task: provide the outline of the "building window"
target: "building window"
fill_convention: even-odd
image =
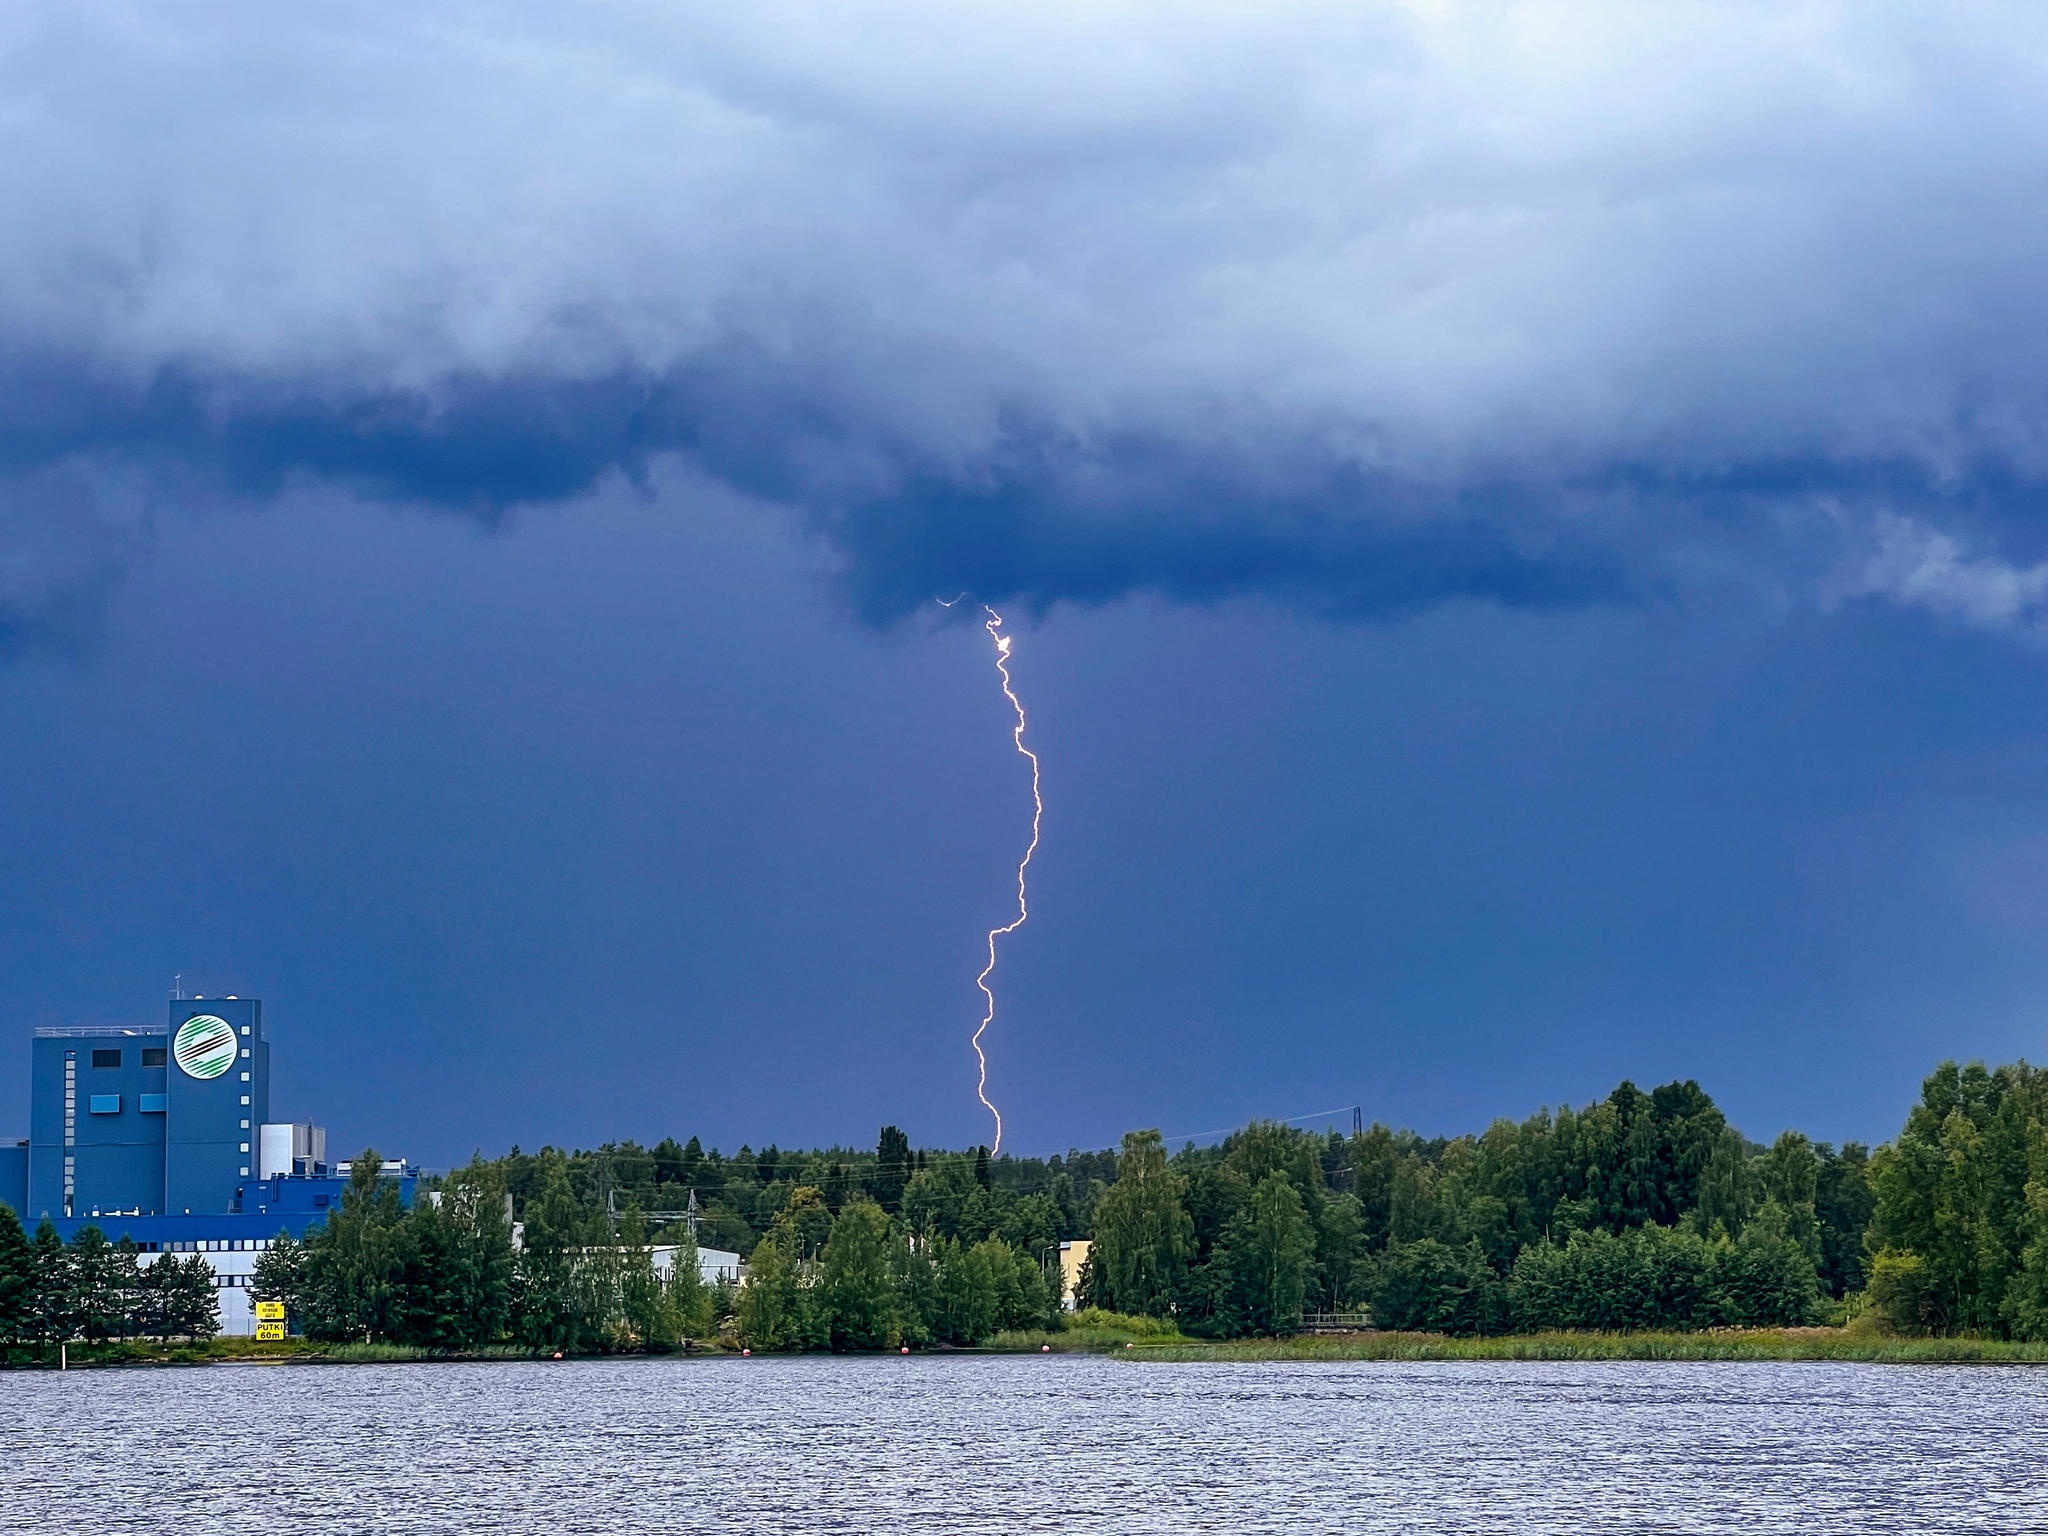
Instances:
[[[241,1095],[241,1104],[245,1107],[250,1104],[250,1095]]]
[[[91,1066],[97,1069],[118,1068],[122,1065],[122,1053],[119,1048],[113,1049],[92,1049],[91,1054]]]
[[[245,1154],[249,1151],[250,1147],[249,1143],[244,1142],[239,1144],[239,1151]]]
[[[145,1048],[141,1052],[141,1065],[145,1068],[161,1068],[167,1066],[167,1048]]]
[[[89,1113],[96,1115],[105,1115],[118,1114],[121,1109],[121,1094],[95,1094],[89,1096]]]
[[[251,1079],[251,1072],[245,1071],[240,1074],[240,1080],[248,1083]]]
[[[138,1106],[140,1112],[147,1114],[167,1114],[167,1093],[143,1093],[138,1096],[139,1101]]]

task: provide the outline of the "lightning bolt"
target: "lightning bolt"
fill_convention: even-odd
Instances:
[[[997,1004],[989,980],[997,967],[997,940],[1018,930],[1028,919],[1026,884],[1028,870],[1039,844],[1043,809],[1039,758],[1024,743],[1027,720],[1025,709],[1013,686],[1009,665],[1014,637],[1002,633],[1002,618],[993,608],[983,605],[987,618],[983,626],[994,643],[996,665],[1003,693],[1017,717],[1012,734],[1016,752],[1030,762],[1033,811],[1031,838],[1017,868],[1017,916],[1007,924],[990,929],[987,936],[987,964],[975,981],[986,1001],[985,1014],[970,1040],[978,1062],[977,1098],[993,1117],[995,1130],[990,1154],[999,1154],[1003,1131],[1001,1113],[987,1095],[988,1061],[982,1038],[993,1022]]]

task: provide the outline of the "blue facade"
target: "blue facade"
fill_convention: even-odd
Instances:
[[[106,1207],[157,1213],[163,1209],[166,1114],[144,1109],[145,1102],[163,1103],[166,1083],[166,1032],[137,1028],[39,1032],[31,1048],[31,1132],[27,1153],[26,1213],[65,1218],[79,1209],[77,1197],[80,1188],[103,1192]]]
[[[340,1204],[349,1181],[326,1166],[324,1133],[318,1126],[270,1121],[269,1052],[259,1000],[223,998],[174,1001],[162,1026],[38,1028],[32,1043],[30,1136],[0,1144],[0,1198],[30,1229],[46,1218],[66,1242],[90,1223],[112,1241],[131,1240],[143,1254],[198,1254],[213,1272],[224,1332],[247,1335],[258,1331],[248,1292],[259,1256],[282,1234],[302,1239]],[[412,1206],[419,1174],[399,1162],[383,1171],[403,1208]]]
[[[0,1202],[8,1205],[18,1213],[24,1213],[28,1210],[27,1188],[28,1145],[26,1141],[0,1144]]]
[[[173,1001],[163,1030],[145,1026],[40,1029],[32,1043],[31,1120],[22,1214],[27,1218],[76,1218],[99,1213],[216,1215],[240,1208],[240,1187],[257,1176],[256,1131],[269,1117],[269,1056],[259,1000],[230,998]]]
[[[308,1230],[323,1223],[330,1211],[338,1207],[350,1180],[343,1176],[281,1177],[252,1181],[244,1187],[245,1207],[237,1211],[204,1215],[106,1214],[50,1218],[58,1235],[68,1241],[82,1226],[96,1225],[111,1242],[128,1237],[145,1252],[200,1252],[242,1250],[286,1233],[302,1239]],[[412,1169],[386,1176],[397,1191],[401,1208],[410,1209],[416,1193],[418,1173]]]
[[[207,1214],[239,1208],[242,1186],[257,1175],[257,1129],[269,1119],[269,1051],[262,1034],[261,1001],[225,999],[176,1002],[171,1005],[164,1181],[160,1210],[166,1214]],[[179,1040],[205,1039],[205,1029],[188,1029],[195,1021],[217,1020],[229,1029],[227,1067],[211,1077],[183,1068]],[[193,1063],[204,1070],[217,1057]]]
[[[260,1000],[224,998],[172,1002],[164,1025],[39,1028],[32,1043],[30,1137],[0,1144],[0,1198],[30,1226],[47,1216],[65,1236],[90,1220],[116,1240],[125,1233],[149,1250],[201,1241],[275,1237],[281,1229],[297,1235],[337,1204],[347,1180],[329,1175],[319,1127],[274,1125],[273,1167],[262,1166],[262,1128],[270,1122],[269,1057]],[[410,1205],[418,1174],[399,1165],[393,1172],[402,1204]]]

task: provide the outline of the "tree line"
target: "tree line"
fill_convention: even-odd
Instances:
[[[658,1274],[644,1222],[631,1207],[617,1227],[574,1196],[560,1172],[527,1205],[518,1244],[500,1167],[475,1159],[403,1208],[374,1151],[357,1160],[336,1209],[300,1243],[283,1236],[260,1255],[250,1284],[253,1297],[284,1302],[293,1329],[321,1341],[397,1343],[433,1350],[470,1351],[504,1344],[563,1353],[671,1347],[712,1333],[715,1312],[686,1229],[678,1244],[672,1276]]]
[[[1152,1132],[1125,1137],[1118,1177],[1096,1207],[1085,1299],[1106,1309],[1171,1318],[1189,1332],[1227,1336],[1288,1331],[1306,1311],[1369,1311],[1378,1326],[1474,1334],[1557,1327],[1680,1328],[1801,1324],[1862,1283],[1862,1238],[1873,1202],[1864,1147],[1833,1148],[1788,1131],[1768,1148],[1747,1142],[1694,1082],[1642,1091],[1625,1082],[1599,1104],[1496,1123],[1481,1135],[1431,1141],[1376,1125],[1353,1137],[1316,1137],[1273,1124],[1254,1124],[1213,1148],[1185,1148],[1170,1157]]]
[[[75,1339],[95,1344],[128,1339],[206,1339],[219,1331],[218,1299],[213,1272],[201,1256],[145,1255],[131,1241],[110,1242],[96,1224],[83,1225],[66,1244],[46,1218],[29,1237],[12,1208],[0,1203],[0,1346],[43,1353]]]
[[[1037,1260],[992,1234],[966,1244],[940,1232],[936,1216],[916,1231],[863,1192],[830,1209],[821,1190],[797,1185],[753,1250],[746,1285],[705,1284],[688,1226],[671,1234],[672,1262],[658,1270],[647,1220],[631,1201],[619,1218],[576,1197],[563,1163],[554,1163],[515,1221],[502,1167],[477,1159],[404,1208],[373,1152],[357,1161],[337,1209],[301,1243],[283,1237],[259,1255],[251,1295],[284,1302],[294,1326],[316,1340],[402,1343],[434,1350],[469,1351],[501,1345],[561,1353],[672,1348],[719,1337],[752,1348],[860,1350],[916,1344],[978,1345],[1003,1328],[1052,1326],[1058,1299]]]
[[[1474,1334],[1554,1328],[1648,1329],[1801,1324],[1871,1313],[1895,1330],[2048,1338],[2048,1076],[2022,1063],[1994,1069],[1948,1063],[1929,1077],[1898,1138],[1873,1152],[1786,1132],[1767,1145],[1743,1137],[1695,1082],[1672,1082],[1645,1093],[1626,1081],[1597,1103],[1496,1122],[1481,1134],[1431,1139],[1377,1125],[1349,1137],[1256,1122],[1214,1146],[1168,1149],[1155,1131],[1129,1134],[1119,1149],[1038,1160],[914,1149],[898,1127],[885,1127],[873,1151],[707,1153],[696,1140],[473,1160],[406,1209],[367,1153],[334,1214],[302,1244],[281,1239],[260,1257],[252,1294],[287,1302],[296,1328],[318,1339],[388,1341],[448,1350],[665,1348],[711,1338],[768,1350],[981,1343],[1003,1330],[1057,1326],[1056,1244],[1092,1238],[1081,1302],[1215,1336],[1285,1333],[1310,1312],[1370,1312],[1378,1326]],[[8,1340],[204,1333],[216,1324],[198,1313],[202,1258],[149,1265],[89,1227],[65,1245],[45,1225],[31,1241],[8,1212],[0,1215],[0,1328]],[[688,1208],[706,1242],[747,1258],[745,1286],[703,1284]],[[654,1247],[676,1246],[673,1270],[655,1270]]]
[[[1872,1156],[1870,1174],[1876,1197],[1867,1243],[1873,1257],[1865,1301],[1894,1328],[1901,1332],[1974,1333],[2026,1339],[2048,1338],[2048,1074],[2021,1062],[1989,1070],[1979,1063],[1959,1067],[1951,1061],[1928,1077],[1899,1137]]]
[[[986,1148],[955,1150],[913,1148],[899,1127],[886,1126],[873,1149],[833,1148],[809,1151],[745,1147],[729,1157],[691,1137],[683,1144],[666,1137],[650,1149],[626,1140],[587,1150],[512,1151],[494,1163],[519,1215],[558,1179],[585,1207],[616,1212],[631,1204],[647,1215],[659,1242],[674,1236],[684,1207],[695,1203],[694,1235],[701,1245],[749,1257],[799,1190],[813,1190],[833,1214],[849,1199],[865,1197],[917,1231],[973,1241],[995,1234],[1015,1248],[1039,1252],[1046,1244],[1087,1235],[1094,1203],[1115,1177],[1116,1153],[1076,1151],[1045,1158],[990,1157]]]

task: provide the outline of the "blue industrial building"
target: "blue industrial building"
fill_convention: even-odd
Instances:
[[[233,998],[173,1000],[163,1028],[145,1025],[38,1028],[32,1044],[29,1138],[0,1145],[0,1198],[31,1228],[46,1217],[65,1239],[90,1221],[114,1240],[127,1236],[145,1253],[186,1252],[205,1254],[223,1284],[223,1326],[233,1333],[246,1320],[239,1296],[257,1253],[283,1231],[300,1238],[339,1202],[347,1167],[327,1164],[324,1133],[318,1125],[270,1120],[270,1057],[260,1000]],[[400,1163],[390,1167],[404,1205],[411,1205],[417,1175]]]

